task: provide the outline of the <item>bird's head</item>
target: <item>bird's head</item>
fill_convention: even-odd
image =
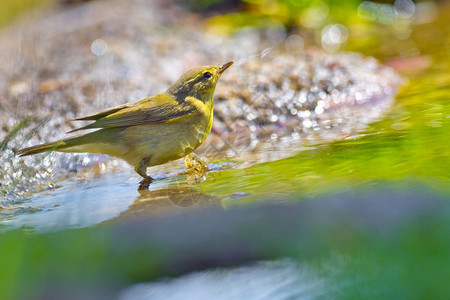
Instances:
[[[173,95],[179,99],[183,99],[186,97],[190,96],[206,100],[212,97],[218,80],[223,72],[233,64],[233,62],[229,62],[225,64],[217,66],[205,66],[192,69],[185,73],[173,84],[169,88],[166,93]]]

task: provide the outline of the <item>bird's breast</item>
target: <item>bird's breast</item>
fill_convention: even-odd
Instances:
[[[197,148],[205,141],[209,134],[212,128],[213,114],[211,113],[207,115],[204,115],[200,116],[199,115],[198,122],[193,123],[191,126],[192,140],[195,144],[194,146],[193,144],[194,150]]]

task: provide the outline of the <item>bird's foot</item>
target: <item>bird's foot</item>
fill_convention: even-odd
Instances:
[[[148,190],[150,185],[153,181],[153,177],[152,179],[149,175],[148,178],[144,178],[139,184],[138,191]]]
[[[207,166],[206,162],[195,154],[191,153],[185,157],[186,171],[182,173],[179,174],[182,175],[187,175],[187,182],[190,184],[198,184],[202,182],[206,179],[206,172],[211,170],[207,167]]]
[[[151,157],[152,156],[142,159],[137,167],[135,167],[135,171],[142,177],[144,178],[140,183],[138,190],[141,190],[148,189],[148,188],[150,184],[154,179],[146,173],[148,164],[149,164]]]
[[[207,166],[206,162],[195,154],[194,153],[190,153],[185,157],[186,173],[186,174],[195,173],[203,173],[211,170],[207,167]]]

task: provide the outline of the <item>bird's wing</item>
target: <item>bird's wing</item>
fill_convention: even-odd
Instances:
[[[128,127],[138,125],[164,122],[171,121],[178,119],[191,113],[196,109],[193,106],[180,104],[174,97],[166,94],[158,94],[158,95],[144,99],[134,103],[130,103],[106,110],[93,115],[77,119],[75,120],[95,120],[95,122],[80,128],[70,131],[71,132],[87,129],[96,128]]]
[[[122,105],[105,110],[95,114],[79,118],[74,119],[71,121],[81,121],[94,120],[98,120],[102,118],[112,114],[119,111],[132,105],[133,104],[127,103]]]

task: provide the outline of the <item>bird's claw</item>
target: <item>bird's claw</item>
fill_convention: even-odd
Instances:
[[[139,185],[138,190],[138,191],[147,190],[148,190],[150,185],[153,181],[153,180],[154,179],[149,176],[148,176],[142,180]]]

